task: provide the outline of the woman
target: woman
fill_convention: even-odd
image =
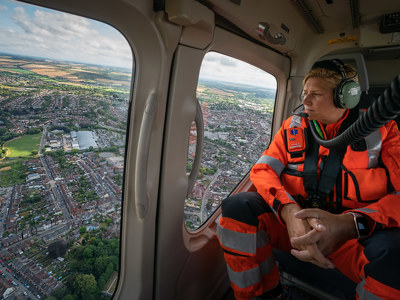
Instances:
[[[357,296],[361,299],[400,299],[400,257],[400,229],[400,137],[395,123],[391,121],[361,141],[342,149],[328,149],[317,144],[310,132],[310,123],[323,139],[330,139],[341,133],[359,117],[359,110],[354,99],[356,83],[356,71],[349,65],[345,65],[339,60],[316,62],[303,82],[302,101],[306,117],[293,116],[285,121],[268,148],[251,170],[250,178],[258,192],[241,193],[223,200],[222,215],[218,229],[218,235],[227,265],[232,288],[237,299],[284,299],[279,281],[279,272],[272,254],[272,248],[277,248],[291,253],[299,259],[324,268],[336,268],[357,284]]]

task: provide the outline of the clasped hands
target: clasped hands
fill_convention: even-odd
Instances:
[[[302,209],[296,204],[285,204],[281,211],[281,217],[285,220],[291,244],[293,248],[291,251],[292,255],[303,261],[310,262],[322,268],[331,269],[335,268],[334,264],[327,257],[349,240],[357,237],[357,234],[352,214],[333,214],[320,209]]]

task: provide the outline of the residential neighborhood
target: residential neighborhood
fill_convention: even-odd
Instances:
[[[125,149],[130,71],[120,71],[126,81],[117,80],[113,83],[119,87],[111,90],[108,83],[107,91],[102,84],[87,83],[85,79],[77,79],[73,82],[62,79],[54,80],[42,73],[47,69],[52,71],[62,66],[46,61],[0,56],[0,100],[1,104],[0,119],[1,142],[3,151],[0,163],[0,261],[5,270],[0,277],[0,293],[4,299],[44,298],[50,296],[57,290],[66,290],[66,295],[77,274],[70,266],[72,260],[70,252],[85,246],[90,238],[102,240],[119,240],[121,217],[122,187]],[[49,258],[50,248],[60,242],[64,243],[67,250],[60,252],[60,256]],[[41,66],[42,75],[32,71],[33,66]],[[104,281],[98,292],[104,289],[109,294],[109,288]],[[108,276],[112,277],[118,266],[118,260]],[[99,71],[98,67],[91,67],[94,74]]]
[[[73,64],[6,55],[0,56],[0,141],[2,145],[0,163],[0,272],[0,294],[5,299],[19,299],[55,297],[59,299],[73,294],[77,297],[87,291],[72,291],[79,280],[90,280],[95,287],[91,292],[100,298],[109,299],[118,276],[119,262],[119,241],[121,224],[125,151],[131,71]],[[275,91],[255,87],[243,86],[233,87],[223,83],[199,82],[198,97],[202,109],[204,122],[204,149],[199,174],[191,192],[185,201],[185,221],[189,231],[199,228],[212,214],[246,174],[268,145],[271,137],[271,122]],[[197,129],[194,125],[191,130],[188,148],[188,172],[190,172],[195,154]]]

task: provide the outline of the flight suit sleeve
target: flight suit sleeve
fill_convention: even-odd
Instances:
[[[361,212],[385,228],[394,227],[400,227],[400,133],[397,125],[394,121],[390,121],[385,127],[387,135],[383,138],[381,154],[381,158],[388,171],[391,183],[393,185],[395,192],[385,196],[378,201],[363,208],[351,211]]]
[[[284,131],[282,126],[275,136],[268,149],[264,151],[264,152],[260,158],[252,168],[250,172],[250,178],[257,190],[257,191],[265,200],[273,210],[282,223],[284,223],[280,216],[280,210],[284,204],[291,203],[296,203],[294,199],[285,189],[281,182],[280,177],[281,174],[287,164],[287,152],[285,146]]]

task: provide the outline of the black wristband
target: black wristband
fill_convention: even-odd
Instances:
[[[369,227],[369,223],[367,217],[366,217],[362,214],[352,212],[348,212],[353,215],[356,228],[358,235],[358,239],[363,239],[367,238],[370,234],[371,232],[371,228]]]

